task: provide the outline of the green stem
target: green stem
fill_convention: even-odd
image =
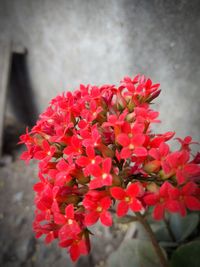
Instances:
[[[149,224],[145,218],[138,212],[136,213],[135,213],[137,217],[139,222],[141,223],[148,234],[153,246],[156,253],[160,261],[162,267],[169,267],[167,260],[164,255],[162,250],[159,245],[157,240]]]

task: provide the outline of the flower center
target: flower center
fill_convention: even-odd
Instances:
[[[102,179],[106,179],[107,178],[107,174],[105,172],[102,176]]]
[[[92,162],[90,163],[95,164],[95,160],[94,159],[90,161]]]
[[[131,201],[130,200],[130,197],[127,196],[123,199],[127,202]]]
[[[132,144],[130,144],[129,147],[129,149],[134,149],[134,145]]]
[[[161,197],[160,199],[160,203],[164,203],[164,198]]]
[[[73,220],[72,219],[68,219],[68,223],[69,225],[73,224]]]
[[[97,212],[101,212],[102,211],[102,207],[100,206],[98,206],[96,210]]]

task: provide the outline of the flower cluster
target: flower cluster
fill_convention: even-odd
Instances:
[[[41,114],[37,123],[30,131],[23,135],[20,142],[26,144],[27,149],[20,157],[27,162],[31,159],[39,160],[39,182],[34,185],[36,210],[33,226],[37,238],[45,234],[46,244],[58,238],[60,247],[67,248],[73,261],[77,260],[81,254],[88,254],[90,247],[90,231],[88,227],[99,221],[106,226],[112,226],[111,207],[116,210],[117,216],[124,216],[129,212],[148,212],[150,206],[153,206],[153,217],[157,220],[163,219],[166,211],[179,213],[183,216],[190,210],[200,210],[199,186],[200,168],[200,154],[192,156],[190,148],[193,143],[192,138],[188,136],[184,139],[176,138],[180,145],[180,149],[172,152],[167,141],[173,138],[175,132],[168,132],[161,134],[152,133],[151,124],[159,122],[158,117],[159,113],[150,108],[150,104],[160,93],[159,84],[153,84],[151,80],[139,75],[132,79],[128,77],[124,78],[118,87],[111,85],[96,86],[82,85],[76,91],[63,93],[52,100],[46,111]]]

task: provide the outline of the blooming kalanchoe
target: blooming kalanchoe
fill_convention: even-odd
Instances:
[[[39,181],[34,185],[36,210],[33,226],[37,238],[45,234],[45,242],[50,243],[55,239],[59,239],[59,247],[67,248],[73,261],[77,260],[79,256],[88,254],[90,250],[90,232],[89,227],[99,221],[106,226],[112,226],[112,219],[110,211],[116,209],[117,216],[126,216],[127,212],[138,212],[147,213],[150,206],[153,206],[153,217],[157,220],[163,219],[166,211],[179,213],[184,217],[188,210],[200,210],[199,186],[200,168],[199,152],[195,157],[191,153],[191,145],[196,144],[189,135],[185,139],[177,138],[181,149],[172,152],[167,141],[173,138],[175,132],[168,132],[161,134],[156,134],[151,131],[151,124],[159,122],[158,117],[159,113],[150,108],[150,104],[160,93],[159,84],[155,84],[144,76],[138,75],[134,78],[124,77],[119,86],[109,85],[98,86],[82,85],[73,92],[67,92],[54,98],[47,109],[41,115],[35,126],[20,138],[20,142],[26,145],[27,149],[20,157],[28,163],[31,159],[39,160]]]

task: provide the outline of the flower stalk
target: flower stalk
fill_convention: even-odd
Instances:
[[[150,239],[156,253],[160,261],[162,267],[169,267],[168,261],[167,260],[160,246],[159,245],[154,233],[150,225],[144,216],[140,215],[142,214],[138,212],[137,211],[136,216],[138,219],[138,220],[143,226]]]

